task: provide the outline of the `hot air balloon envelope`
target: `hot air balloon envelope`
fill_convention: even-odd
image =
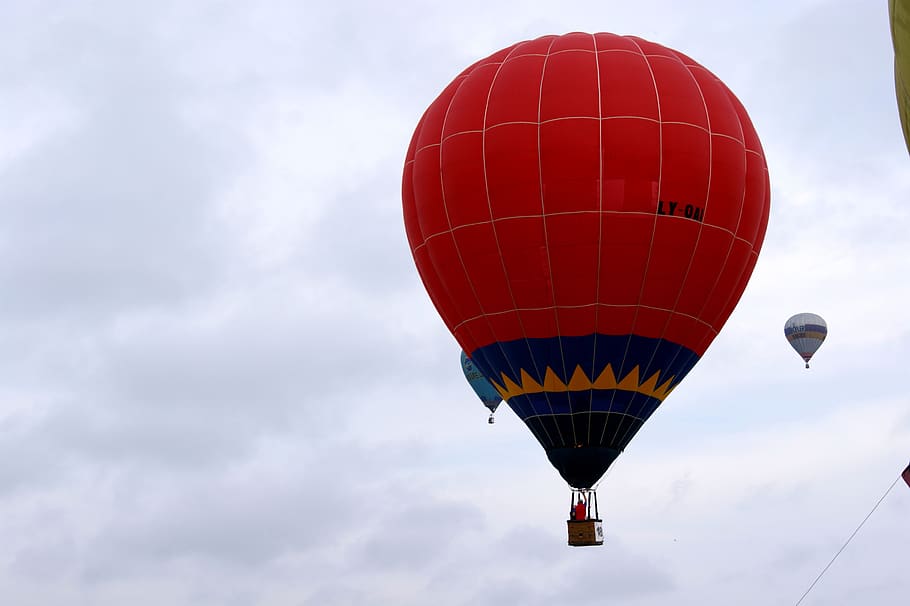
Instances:
[[[894,65],[896,94],[900,119],[906,144],[910,152],[910,0],[889,0],[889,10],[892,39],[895,55]]]
[[[461,347],[534,434],[561,475],[574,488],[591,488],[660,404],[692,368],[721,329],[742,294],[761,249],[769,212],[769,189],[766,162],[757,135],[741,103],[715,75],[685,55],[643,39],[609,34],[570,33],[517,43],[471,65],[448,85],[420,119],[407,153],[402,186],[405,227],[417,268],[433,303]]]
[[[799,313],[788,319],[784,327],[784,333],[787,340],[794,349],[804,360],[808,369],[809,362],[826,338],[827,332],[827,325],[823,318],[813,313]]]

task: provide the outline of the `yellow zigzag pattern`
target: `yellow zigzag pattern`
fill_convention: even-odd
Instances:
[[[547,392],[584,391],[593,389],[602,390],[614,389],[637,392],[662,401],[674,388],[670,386],[675,377],[670,377],[659,386],[657,383],[660,372],[656,372],[642,383],[639,378],[639,366],[634,367],[625,377],[618,381],[609,363],[594,381],[589,378],[579,365],[577,365],[568,383],[564,383],[551,368],[547,367],[542,385],[533,379],[524,369],[520,370],[521,385],[514,382],[505,373],[501,373],[502,384],[490,381],[504,400],[520,395]]]

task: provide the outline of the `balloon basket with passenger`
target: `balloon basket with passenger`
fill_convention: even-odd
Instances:
[[[572,489],[569,518],[567,522],[568,538],[568,546],[598,546],[603,544],[604,536],[603,532],[602,521],[599,516],[596,491],[588,489]]]

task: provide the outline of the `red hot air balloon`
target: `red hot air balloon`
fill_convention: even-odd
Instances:
[[[572,33],[520,42],[473,64],[448,85],[422,116],[408,149],[403,178],[403,210],[408,239],[420,275],[433,303],[460,345],[534,434],[563,478],[576,489],[591,489],[648,418],[701,357],[737,304],[756,263],[770,213],[767,166],[759,140],[742,104],[715,75],[685,55],[643,39],[609,34]]]

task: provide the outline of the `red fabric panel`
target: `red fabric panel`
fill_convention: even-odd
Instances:
[[[437,145],[440,141],[444,121],[452,98],[464,80],[464,76],[460,76],[446,87],[434,103],[426,110],[414,135],[415,143],[411,146],[414,150],[415,155],[420,153],[426,146]],[[408,159],[412,158],[409,151]]]
[[[733,311],[741,296],[747,284],[747,279],[751,274],[757,261],[757,253],[751,249],[744,264],[740,277],[735,286],[728,295],[726,305],[719,319],[714,322],[718,332]]]
[[[692,260],[692,268],[681,290],[679,299],[676,308],[679,313],[695,317],[700,317],[710,297],[715,290],[717,279],[727,261],[727,253],[732,246],[733,236],[731,232],[707,226],[699,232],[699,237]]]
[[[459,311],[454,305],[451,298],[446,291],[438,274],[430,261],[428,248],[424,246],[414,250],[414,256],[419,273],[434,304],[450,331],[456,326],[450,323],[460,316]]]
[[[449,230],[449,224],[443,199],[443,191],[440,170],[440,149],[438,145],[434,145],[418,152],[413,163],[412,178],[411,182],[416,214],[417,226],[423,238],[419,241],[412,241],[412,247],[434,235]]]
[[[489,314],[500,313],[514,308],[508,281],[503,268],[502,255],[491,223],[487,222],[460,228],[454,231],[454,240],[464,267],[464,272],[472,288],[471,296],[479,298],[484,313]]]
[[[639,117],[659,121],[659,108],[658,99],[646,58],[636,53],[608,51],[598,53],[598,69],[601,82],[601,116],[606,117]]]
[[[739,141],[716,135],[712,140],[711,175],[710,189],[706,206],[704,220],[706,224],[713,225],[729,231],[731,234],[736,232],[739,225],[743,207],[741,203],[745,193],[744,186],[747,160],[745,150]]]
[[[499,314],[487,317],[487,321],[493,334],[494,338],[492,342],[500,341],[507,342],[515,339],[515,335],[521,335],[525,334],[525,329],[522,324],[522,315],[516,311]],[[475,322],[479,323],[480,319]]]
[[[603,306],[598,311],[596,319],[596,332],[603,334],[614,335],[625,335],[631,333],[634,327],[634,323],[637,310],[637,306],[620,306],[613,305],[609,306]]]
[[[644,306],[639,306],[636,311],[636,315],[633,328],[630,332],[640,336],[654,338],[663,338],[671,313],[664,309],[657,309]],[[686,342],[690,341],[687,337]]]
[[[447,319],[447,325],[455,326],[466,320],[482,314],[483,310],[461,262],[454,238],[450,232],[428,239],[425,248],[428,254],[429,263],[424,264],[421,272],[434,272],[438,281],[434,281],[434,295],[446,301],[446,308],[454,310],[455,316]]]
[[[487,98],[494,78],[499,69],[499,64],[488,64],[480,66],[470,73],[463,81],[452,99],[445,117],[442,138],[444,139],[454,134],[471,131],[480,131],[484,129]]]
[[[766,172],[764,158],[752,152],[746,154],[746,164],[747,168],[746,181],[746,188],[742,208],[742,216],[737,231],[737,236],[751,243],[757,241],[759,232],[764,233],[766,223],[763,219],[765,212],[764,206],[761,201],[768,198],[769,193],[766,189]]]
[[[523,334],[528,338],[544,338],[559,334],[559,326],[557,322],[557,316],[555,308],[550,307],[543,309],[522,309],[520,313],[520,319],[523,329]]]
[[[611,213],[602,216],[603,234],[601,242],[599,301],[609,305],[638,306],[651,246],[651,236],[656,218],[649,214],[625,213]]]
[[[726,136],[742,143],[743,139],[743,129],[737,112],[729,91],[725,86],[705,69],[700,67],[694,68],[691,72],[698,85],[708,111],[708,117],[710,124],[710,129],[713,134]]]
[[[534,123],[536,132],[540,98],[540,80],[546,57],[538,55],[527,55],[511,58],[503,64],[493,84],[487,111],[486,122],[488,128],[505,123],[526,121]]]
[[[704,309],[697,316],[718,331],[733,310],[729,300],[740,285],[744,288],[746,280],[743,280],[743,275],[749,262],[752,251],[750,244],[741,240],[734,241],[723,268],[716,281],[716,286],[712,291]]]
[[[510,54],[510,58],[529,55],[538,55],[545,56],[549,54],[553,42],[560,36],[548,35],[535,39],[521,42],[514,46],[513,50]]]
[[[645,281],[640,300],[640,305],[668,309],[674,309],[685,280],[692,274],[697,276],[702,269],[698,267],[690,267],[692,256],[700,230],[700,223],[681,217],[662,216],[658,218],[655,226]]]
[[[443,188],[443,203],[448,222],[452,228],[490,220],[490,216],[483,159],[483,134],[479,132],[471,132],[447,138],[441,146],[441,169]]]
[[[484,141],[484,156],[486,171],[486,180],[489,197],[490,210],[494,219],[535,215],[541,215],[542,203],[540,192],[540,157],[538,151],[538,124],[510,124],[497,127],[486,131]]]
[[[656,85],[658,96],[660,100],[660,118],[662,122],[667,123],[678,122],[692,125],[707,129],[707,111],[699,88],[695,79],[687,68],[674,57],[661,56],[663,57],[649,57],[649,62]]]
[[[594,33],[597,51],[629,52],[637,55],[641,55],[639,43],[640,39],[630,36],[622,36],[607,32]]]
[[[573,307],[593,304],[596,300],[598,282],[599,225],[594,214],[585,213],[555,215],[546,218],[547,248],[549,255],[550,272],[557,306]],[[589,324],[580,335],[589,334],[593,331]]]
[[[593,52],[575,51],[566,51],[558,54],[551,54],[545,65],[541,91],[539,120],[544,121],[564,118],[590,117],[595,118],[599,117],[598,83],[597,74],[596,57]]]
[[[541,170],[544,197],[542,203],[546,214],[584,210],[599,210],[597,185],[600,174],[600,134],[598,121],[587,119],[568,119],[555,122],[540,124],[539,131]]]
[[[651,199],[652,183],[656,185],[661,176],[661,129],[659,123],[641,119],[617,118],[604,120],[602,126],[603,147],[602,152],[603,176],[604,180],[615,180],[623,183],[634,182],[646,183],[647,187],[639,193],[644,193],[646,197],[630,200],[621,195],[609,197],[608,208],[616,210],[634,210],[652,213],[656,210],[656,187],[654,192],[655,198]]]
[[[563,51],[571,51],[575,50],[594,51],[594,38],[591,34],[582,32],[572,32],[554,38],[550,50],[550,54],[554,55]]]
[[[638,37],[630,36],[629,38],[635,43],[642,53],[650,58],[653,57],[669,57],[677,60],[682,64],[680,57],[686,58],[684,55],[681,56],[674,51],[661,45]]]
[[[496,222],[496,232],[505,269],[517,307],[522,309],[550,307],[554,305],[543,219],[539,217],[528,217]]]
[[[598,313],[605,313],[599,310],[593,305],[589,305],[584,307],[570,308],[557,307],[556,319],[558,326],[558,334],[565,336],[578,336],[591,334],[596,323]]]
[[[659,195],[661,200],[679,202],[678,212],[682,212],[687,204],[704,208],[711,176],[710,166],[711,152],[711,142],[708,133],[700,129],[683,124],[665,123],[662,127],[662,151],[661,178],[659,184]]]
[[[768,202],[771,190],[769,175],[766,169],[764,171],[764,202],[762,205],[761,217],[759,218],[758,229],[753,245],[753,250],[756,256],[756,258],[761,249],[766,233],[766,227],[768,223],[770,215],[770,205]],[[749,281],[747,276],[746,281]],[[764,159],[762,163],[764,166]]]
[[[693,350],[704,350],[716,334],[711,327],[703,323],[692,317],[683,315],[678,313],[672,315],[669,319],[668,323],[663,332],[663,338],[676,343],[693,343]]]

